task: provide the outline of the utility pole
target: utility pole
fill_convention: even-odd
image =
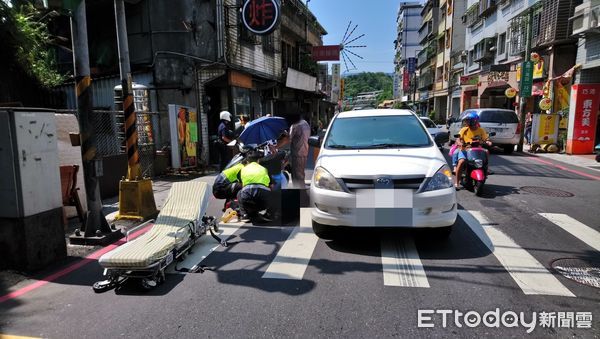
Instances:
[[[82,0],[73,11],[71,23],[75,83],[75,87],[77,99],[77,108],[81,147],[84,181],[88,211],[83,225],[84,236],[78,230],[70,238],[72,244],[102,244],[123,234],[111,230],[102,211],[102,204],[100,194],[98,177],[102,176],[102,163],[96,153],[96,139],[93,122],[91,118],[93,106],[89,59],[85,0]]]
[[[137,121],[134,104],[131,72],[128,45],[128,38],[126,26],[126,17],[124,0],[115,0],[115,17],[118,46],[118,51],[120,70],[122,101],[125,124],[126,152],[128,159],[128,167],[127,178],[120,181],[119,198],[119,211],[117,217],[119,219],[130,219],[143,220],[157,214],[151,180],[147,178],[143,178],[140,170],[138,146]]]
[[[521,135],[520,133],[519,142],[517,146],[517,152],[523,152],[523,148],[525,129],[525,123],[526,115],[525,110],[526,100],[530,96],[524,97],[524,93],[520,92],[519,94],[520,100],[519,112],[520,116],[520,122],[519,120]],[[531,50],[532,28],[533,10],[529,9],[527,20],[527,24],[526,29],[527,30],[526,39],[525,44],[526,42],[524,61],[526,61],[530,58]],[[525,78],[525,67],[521,67],[521,85]]]

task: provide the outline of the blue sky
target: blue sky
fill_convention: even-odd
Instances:
[[[351,56],[358,69],[349,73],[368,72],[382,72],[391,73],[394,69],[393,59],[395,54],[393,42],[396,38],[396,16],[400,1],[394,0],[370,0],[366,1],[356,0],[311,0],[308,4],[309,8],[328,33],[324,38],[324,45],[340,44],[349,21],[353,21],[351,28],[358,24],[353,36],[357,38],[361,33],[366,35],[354,43],[368,46],[364,48],[351,49],[364,58],[364,60]],[[341,59],[342,71],[346,69]]]

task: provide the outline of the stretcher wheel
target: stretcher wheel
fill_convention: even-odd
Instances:
[[[141,283],[143,288],[147,290],[149,290],[155,288],[158,284],[156,280],[148,279],[144,278],[146,279],[142,279]]]
[[[92,287],[95,293],[101,293],[109,290],[115,287],[115,283],[113,281],[109,280],[105,280],[103,281],[99,281],[94,283]]]

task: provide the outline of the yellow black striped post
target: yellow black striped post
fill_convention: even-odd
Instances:
[[[133,96],[131,88],[131,81],[127,79],[122,82],[123,109],[124,113],[126,142],[126,149],[128,160],[128,180],[139,180],[141,175],[139,163],[138,140],[136,114],[134,108]]]

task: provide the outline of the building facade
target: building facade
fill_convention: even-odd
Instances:
[[[436,81],[436,76],[438,48],[439,10],[439,0],[427,0],[424,5],[421,12],[421,25],[418,32],[421,49],[417,56],[417,66],[419,70],[419,77],[416,85],[418,90],[418,114],[431,116],[435,115],[434,108],[434,85]]]
[[[414,95],[415,89],[410,85],[414,82],[417,54],[421,48],[419,42],[419,29],[421,25],[421,15],[422,5],[417,2],[404,2],[399,5],[397,20],[397,38],[394,42],[396,52],[394,61],[395,65],[394,82],[394,99],[400,99],[403,101],[413,101],[408,98]]]

